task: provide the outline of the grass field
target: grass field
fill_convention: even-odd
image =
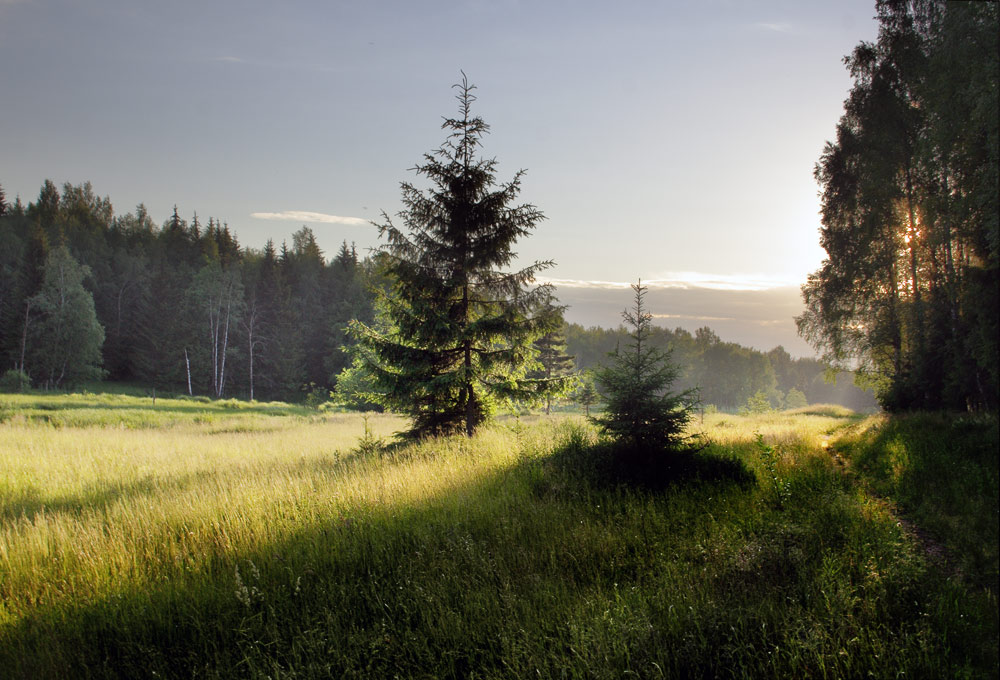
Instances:
[[[997,418],[924,415],[891,420],[824,406],[752,417],[714,414],[695,425],[709,446],[637,486],[609,482],[610,454],[581,417],[504,418],[472,439],[438,440],[377,451],[358,445],[367,424],[374,439],[387,438],[405,422],[386,415],[327,414],[282,404],[253,404],[117,395],[0,395],[0,676],[13,678],[140,677],[772,677],[996,677],[997,657]]]

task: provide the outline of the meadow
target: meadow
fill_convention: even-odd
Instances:
[[[119,395],[0,395],[0,676],[13,678],[610,677],[995,677],[997,665],[998,446],[996,417],[963,415],[863,416],[829,405],[753,416],[710,414],[694,424],[704,449],[664,464],[662,474],[619,475],[612,452],[582,417],[573,415],[504,417],[473,437],[384,446],[406,424],[394,415],[334,413],[288,405]]]

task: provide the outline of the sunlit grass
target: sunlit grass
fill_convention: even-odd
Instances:
[[[108,401],[140,410],[135,429],[106,420],[93,396],[10,399],[0,431],[0,663],[15,677],[126,677],[138,675],[226,677],[550,676],[619,677],[627,670],[642,676],[873,676],[977,674],[996,660],[995,590],[972,590],[935,569],[897,523],[892,504],[868,493],[832,462],[830,445],[870,430],[874,421],[829,407],[755,416],[709,415],[692,426],[706,445],[703,472],[656,491],[609,487],[571,467],[596,444],[596,433],[578,416],[503,418],[473,439],[433,440],[362,456],[356,449],[365,427],[360,414],[320,414],[281,405],[248,412],[207,402],[200,412],[186,410],[187,400]],[[387,438],[406,424],[393,416],[370,415],[374,436]],[[716,469],[746,469],[746,476],[712,476]],[[73,422],[35,416],[76,411]]]

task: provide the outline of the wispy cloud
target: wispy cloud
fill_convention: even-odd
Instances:
[[[652,314],[652,317],[658,319],[675,319],[701,321],[737,321],[736,317],[712,316],[686,315],[682,314]]]
[[[242,58],[230,55],[215,57],[214,61],[230,63],[240,63],[238,64],[246,63],[246,60]]]
[[[795,32],[795,29],[793,25],[787,22],[759,22],[752,24],[752,28],[764,30],[773,32],[790,34]]]
[[[341,216],[315,212],[303,211],[284,211],[280,212],[259,212],[251,213],[251,218],[276,221],[289,221],[309,223],[337,224],[351,226],[361,226],[370,224],[369,220],[356,217]]]
[[[778,288],[799,287],[802,282],[788,278],[765,275],[745,275],[739,274],[731,275],[709,274],[694,272],[670,272],[642,281],[643,285],[651,289],[703,289],[727,291],[764,291]],[[554,279],[544,278],[540,282],[549,283],[558,288],[625,289],[629,288],[632,283],[594,280]]]

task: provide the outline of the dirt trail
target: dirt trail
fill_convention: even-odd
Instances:
[[[862,425],[861,421],[848,424],[824,436],[821,441],[821,446],[830,456],[836,468],[849,479],[851,483],[886,510],[895,520],[908,540],[915,544],[931,564],[945,571],[948,576],[962,580],[965,576],[945,546],[928,532],[920,527],[903,513],[892,499],[878,492],[861,476],[855,473],[852,468],[850,459],[838,451],[837,444],[842,437],[856,433]]]

